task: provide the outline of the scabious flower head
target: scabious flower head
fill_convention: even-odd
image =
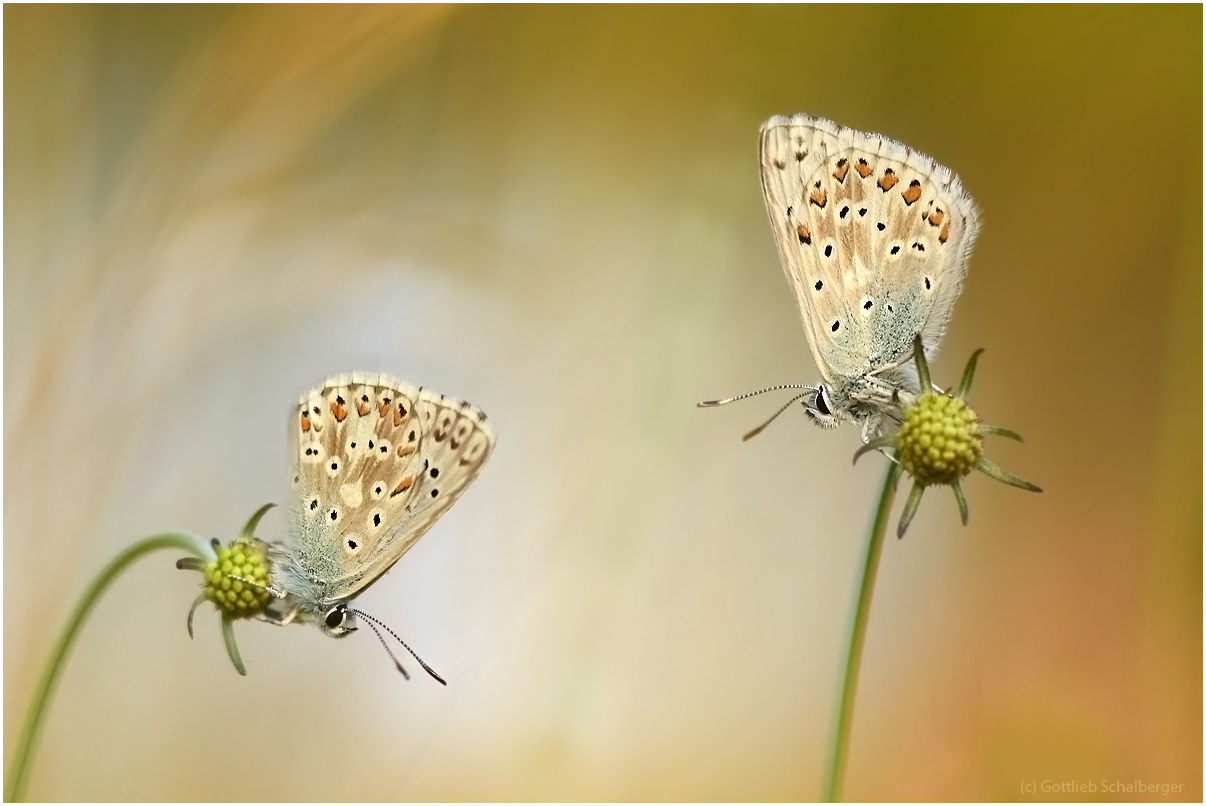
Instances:
[[[269,564],[264,552],[256,545],[241,538],[236,540],[228,547],[217,548],[217,560],[209,563],[201,570],[205,580],[205,596],[223,613],[233,618],[251,618],[259,614],[269,601]]]
[[[956,394],[934,391],[920,337],[914,339],[914,356],[922,392],[912,404],[901,409],[901,427],[895,432],[870,440],[855,453],[854,460],[869,451],[892,449],[891,459],[896,463],[899,472],[907,473],[915,481],[902,512],[897,531],[898,537],[903,537],[927,487],[935,485],[951,486],[965,526],[970,513],[959,481],[975,469],[998,481],[1030,491],[1041,492],[1040,488],[998,467],[983,457],[983,436],[998,435],[1021,441],[1017,434],[1007,429],[982,423],[966,402],[980,351],[974,353],[968,363]]]
[[[249,520],[239,536],[229,546],[223,546],[216,538],[211,542],[214,559],[208,561],[194,557],[177,560],[177,568],[201,572],[203,579],[203,590],[189,610],[187,621],[188,633],[192,636],[193,617],[197,607],[206,601],[212,602],[221,614],[221,627],[226,649],[238,673],[245,675],[246,671],[234,637],[233,620],[259,617],[274,594],[270,577],[269,544],[255,537],[254,532],[261,518],[274,505],[268,504],[259,509]]]
[[[976,414],[961,399],[930,392],[920,396],[915,405],[908,408],[898,434],[896,459],[910,476],[926,485],[939,484],[951,484],[971,472],[983,453],[983,439],[980,434]]]

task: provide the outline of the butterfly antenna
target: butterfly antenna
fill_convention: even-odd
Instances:
[[[447,685],[446,681],[441,677],[430,667],[395,633],[388,626],[371,616],[359,610],[350,608],[351,612],[363,618],[368,622],[384,645],[384,640],[374,624],[385,630],[407,650],[430,676],[443,685]],[[389,649],[385,647],[399,670],[409,679],[408,675]]]
[[[808,394],[808,390],[794,397],[785,404],[768,419],[762,424],[749,432],[743,436],[743,441],[747,441],[761,433],[765,428],[792,405]]]
[[[374,624],[369,621],[368,623],[370,627],[374,632],[378,638],[386,652],[394,663],[396,667],[406,680],[411,679],[408,673],[391,651],[380,632]]]
[[[790,384],[766,388],[761,390],[719,400],[703,401],[697,404],[697,407],[717,407],[765,393],[787,389],[795,389],[816,390],[817,387],[809,385]]]

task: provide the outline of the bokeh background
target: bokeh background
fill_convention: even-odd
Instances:
[[[935,374],[953,384],[972,349],[986,347],[973,399],[982,416],[1021,431],[1027,443],[991,442],[992,458],[1047,490],[1032,496],[976,476],[967,485],[973,520],[963,529],[950,495],[930,493],[906,539],[886,546],[871,616],[845,793],[851,799],[1024,799],[1022,781],[1181,783],[1181,799],[1202,799],[1202,12],[1201,7],[97,7],[8,5],[4,10],[4,727],[7,766],[39,667],[71,604],[101,565],[137,537],[172,528],[229,539],[260,504],[284,499],[286,415],[298,392],[331,372],[385,369],[483,406],[497,425],[499,448],[472,489],[360,604],[392,626],[451,682],[402,681],[368,631],[336,644],[314,630],[238,624],[248,678],[231,670],[212,611],[200,610],[193,642],[183,622],[198,585],[166,552],[143,561],[105,597],[72,656],[47,727],[28,796],[48,800],[807,800],[817,797],[843,634],[883,460],[850,461],[858,430],[818,431],[796,409],[750,444],[739,438],[783,401],[770,396],[719,410],[696,410],[697,400],[817,377],[765,218],[758,182],[757,129],[766,117],[803,111],[897,138],[956,169],[983,212],[983,229]],[[264,519],[262,537],[283,537],[280,509]]]

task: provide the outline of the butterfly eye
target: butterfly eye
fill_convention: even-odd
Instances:
[[[346,609],[342,604],[328,611],[325,616],[324,620],[328,629],[335,630],[342,626],[346,618]]]
[[[820,412],[825,415],[831,415],[831,411],[825,400],[824,390],[822,389],[817,392],[814,402],[814,407]]]

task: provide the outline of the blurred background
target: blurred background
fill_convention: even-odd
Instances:
[[[102,564],[138,537],[174,528],[229,540],[262,502],[284,502],[287,414],[299,391],[336,371],[385,370],[481,405],[496,423],[499,448],[467,494],[360,604],[388,624],[450,681],[402,680],[369,632],[335,643],[313,629],[236,625],[249,677],[232,670],[211,608],[199,609],[193,642],[184,619],[200,583],[165,552],[141,561],[103,600],[73,654],[52,709],[28,795],[36,800],[806,800],[817,797],[843,636],[884,460],[851,461],[859,430],[819,431],[795,408],[749,444],[739,438],[785,400],[772,395],[718,410],[696,410],[697,400],[818,378],[765,218],[758,177],[757,128],[769,115],[805,112],[900,140],[957,170],[982,211],[983,230],[934,377],[953,384],[972,350],[986,347],[972,400],[982,417],[1022,432],[1027,444],[990,441],[989,458],[1046,489],[1040,497],[973,476],[966,529],[948,492],[929,493],[906,539],[885,546],[867,639],[845,794],[851,800],[1023,799],[1022,781],[1181,783],[1180,799],[1202,799],[1202,12],[1201,7],[641,7],[7,6],[4,11],[4,736],[7,767],[41,665],[72,604]],[[283,538],[280,509],[263,520],[261,537]]]

